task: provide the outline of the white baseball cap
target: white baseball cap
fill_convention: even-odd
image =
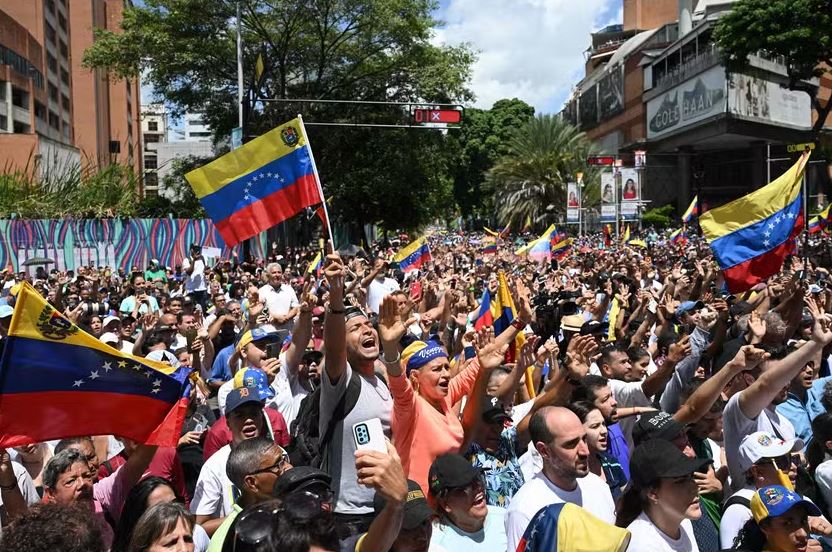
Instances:
[[[741,470],[745,472],[761,459],[768,458],[776,458],[792,452],[796,452],[804,449],[804,444],[803,440],[798,438],[789,440],[783,440],[767,432],[759,431],[750,434],[743,438],[739,447],[739,461]]]
[[[119,337],[115,333],[109,332],[105,332],[98,338],[101,342],[109,344],[117,344],[119,341]]]
[[[102,323],[102,327],[106,327],[108,325],[113,322],[119,322],[120,324],[121,320],[116,316],[108,316],[106,317],[105,317]]]

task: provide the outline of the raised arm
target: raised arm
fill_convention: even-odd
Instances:
[[[663,389],[673,374],[676,366],[681,360],[690,355],[691,349],[688,334],[676,343],[671,345],[665,362],[652,374],[647,377],[642,385],[642,390],[645,396],[649,397],[653,396]]]
[[[723,368],[709,377],[704,382],[681,406],[673,416],[678,421],[683,424],[692,424],[699,420],[706,414],[716,401],[725,387],[735,376],[743,371],[752,369],[768,358],[768,353],[751,345],[746,345],[739,350],[733,359],[726,364]]]
[[[769,361],[765,370],[753,384],[741,392],[739,398],[739,406],[742,413],[749,419],[756,419],[760,414],[799,371],[827,345],[832,342],[832,319],[829,315],[821,314],[814,300],[808,297],[805,304],[813,317],[814,321],[811,339],[805,344],[781,360]]]
[[[330,288],[329,295],[329,304],[324,323],[324,341],[326,345],[326,355],[325,368],[330,379],[333,383],[338,381],[346,369],[347,358],[346,353],[346,330],[344,314],[344,267],[339,254],[333,251],[331,243],[329,243],[330,251],[326,258],[324,273]]]
[[[292,333],[292,341],[286,353],[286,363],[288,370],[297,373],[297,368],[300,364],[307,346],[312,336],[312,313],[313,297],[309,297],[309,290],[311,279],[307,278],[302,291],[299,307],[299,316],[296,318]]]

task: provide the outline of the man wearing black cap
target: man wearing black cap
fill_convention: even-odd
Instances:
[[[226,471],[227,462],[232,449],[245,440],[268,435],[267,422],[263,412],[264,404],[257,387],[241,387],[232,391],[227,398],[226,407],[226,420],[232,435],[231,443],[222,447],[207,460],[201,469],[191,504],[191,510],[196,516],[196,520],[211,536],[222,523],[223,518],[233,512],[233,503],[234,489]]]

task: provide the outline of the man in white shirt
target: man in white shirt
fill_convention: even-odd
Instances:
[[[743,372],[741,376],[748,387],[737,393],[728,400],[723,413],[724,446],[733,490],[738,490],[743,486],[745,479],[739,458],[739,448],[742,438],[756,431],[765,431],[783,440],[791,440],[796,436],[793,424],[775,410],[776,405],[785,401],[788,396],[788,387],[792,379],[796,375],[832,341],[832,317],[828,314],[821,315],[813,301],[806,304],[815,319],[810,340],[784,358],[777,360],[769,360],[762,363],[756,369]]]
[[[279,263],[270,263],[266,268],[268,283],[259,289],[259,300],[264,303],[269,312],[270,321],[279,330],[291,331],[299,309],[299,300],[292,287],[284,283],[283,269]]]
[[[205,275],[205,263],[201,253],[201,247],[197,244],[192,244],[190,250],[190,258],[184,258],[181,265],[182,270],[185,274],[184,289],[186,294],[192,296],[193,300],[201,306],[204,312],[207,306],[207,285]]]
[[[566,408],[558,407],[543,407],[534,414],[529,425],[531,439],[543,460],[543,469],[533,478],[525,483],[513,497],[506,516],[507,550],[515,551],[530,521],[541,508],[554,503],[568,502],[584,508],[600,519],[611,524],[615,524],[615,505],[608,485],[599,477],[589,472],[588,463],[589,451],[586,439],[586,431],[577,416]]]
[[[232,434],[232,442],[220,449],[207,460],[201,469],[190,507],[198,522],[211,536],[222,523],[225,517],[232,513],[236,498],[234,488],[226,472],[226,465],[232,448],[244,440],[267,435],[268,431],[266,418],[263,413],[264,404],[256,387],[242,387],[231,391],[227,400],[226,422]]]
[[[387,277],[385,273],[389,264],[382,258],[380,257],[376,260],[373,272],[375,276],[369,284],[367,292],[367,308],[373,313],[378,314],[381,303],[386,296],[400,289],[398,282],[391,278]]]

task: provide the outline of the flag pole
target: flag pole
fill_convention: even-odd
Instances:
[[[807,274],[809,257],[808,244],[808,238],[809,234],[808,230],[809,226],[808,209],[808,200],[806,174],[806,161],[804,160],[802,176],[803,213],[804,228],[803,229],[803,263],[804,267],[803,272],[804,280]],[[809,149],[808,146],[802,154],[804,158],[808,156]]]
[[[335,248],[335,244],[331,226],[330,218],[328,212],[327,203],[322,188],[322,184],[315,161],[313,153],[301,114],[298,114],[297,119],[298,117],[303,134],[306,139],[313,171],[321,200],[324,214],[325,214],[328,237],[332,245],[333,251]]]

